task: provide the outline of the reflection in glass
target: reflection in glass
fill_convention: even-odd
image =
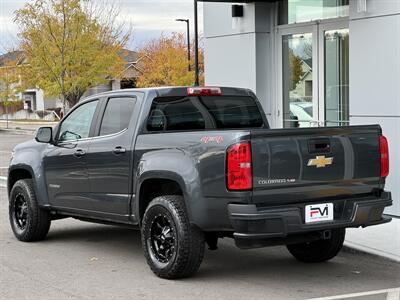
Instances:
[[[279,24],[288,24],[304,22],[341,17],[345,17],[349,16],[349,0],[285,0],[280,3],[279,20]]]
[[[312,44],[312,33],[286,35],[282,37],[283,77],[283,99],[284,127],[309,127],[313,118],[313,67],[312,55],[313,51]]]
[[[325,49],[325,55],[324,59],[325,67],[325,119],[326,126],[333,126],[348,125],[349,117],[349,29],[341,29],[337,30],[325,31],[324,37]]]

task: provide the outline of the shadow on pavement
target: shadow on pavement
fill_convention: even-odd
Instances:
[[[202,266],[196,277],[187,280],[212,279],[234,277],[239,278],[243,276],[265,280],[273,281],[285,279],[286,283],[298,282],[300,276],[307,278],[311,281],[327,284],[326,280],[334,280],[337,285],[343,280],[352,279],[359,279],[364,283],[370,280],[375,282],[379,279],[384,279],[385,275],[400,270],[400,265],[377,258],[372,261],[370,256],[363,256],[359,254],[344,252],[330,262],[318,264],[306,264],[298,262],[289,254],[284,246],[249,250],[241,250],[235,247],[233,240],[226,238],[221,240],[217,251],[206,250]],[[50,244],[63,244],[71,246],[78,244],[86,248],[101,249],[103,255],[108,256],[116,255],[124,260],[139,259],[145,262],[142,251],[140,231],[122,227],[84,223],[75,223],[83,225],[70,228],[59,228],[51,229],[47,240],[41,243]],[[380,269],[384,275],[379,278]]]

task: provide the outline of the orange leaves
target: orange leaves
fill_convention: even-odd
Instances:
[[[138,65],[141,73],[137,81],[137,87],[143,87],[168,86],[189,86],[194,84],[194,67],[193,60],[190,62],[192,71],[188,72],[187,42],[183,34],[175,33],[169,36],[162,34],[159,39],[153,40],[151,41],[140,50],[140,61]],[[193,52],[191,57],[194,57]]]

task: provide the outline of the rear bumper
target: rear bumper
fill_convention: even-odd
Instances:
[[[267,208],[269,207],[258,207],[253,204],[228,204],[229,217],[234,231],[234,236],[237,246],[241,248],[251,248],[267,244],[268,240],[280,244],[286,244],[285,239],[296,241],[299,236],[318,233],[337,228],[358,227],[364,227],[386,223],[391,221],[391,219],[382,215],[385,207],[392,205],[391,193],[387,192],[383,192],[380,198],[373,197],[369,197],[353,199],[343,199],[339,201],[325,201],[334,203],[334,210],[335,212],[334,221],[306,224],[304,220],[304,214],[305,206],[311,203],[304,203],[291,206]]]

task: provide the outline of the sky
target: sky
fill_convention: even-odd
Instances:
[[[129,50],[135,50],[151,39],[157,38],[162,33],[168,34],[172,32],[186,32],[186,24],[182,22],[176,22],[175,19],[180,18],[189,18],[191,21],[191,30],[193,35],[193,0],[108,0],[121,6],[120,19],[133,25],[133,36],[128,45]],[[0,0],[0,54],[17,47],[18,43],[17,35],[18,31],[18,26],[13,22],[14,16],[14,11],[21,8],[31,0]],[[202,4],[199,4],[199,31],[202,31]]]

